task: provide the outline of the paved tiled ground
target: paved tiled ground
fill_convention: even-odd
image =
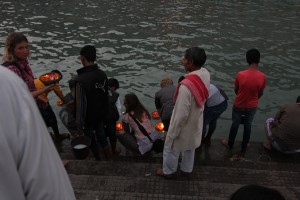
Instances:
[[[270,153],[264,151],[259,143],[253,143],[244,160],[237,160],[233,158],[219,142],[220,141],[214,140],[210,148],[203,149],[201,155],[199,150],[197,150],[195,167],[191,177],[182,177],[179,173],[175,180],[166,180],[160,177],[154,175],[154,170],[161,166],[162,159],[160,154],[155,154],[150,157],[142,158],[130,155],[126,156],[123,150],[123,155],[117,157],[110,161],[102,161],[98,162],[89,160],[80,161],[72,160],[74,157],[66,140],[62,146],[58,147],[61,153],[62,158],[72,159],[66,168],[76,194],[77,200],[116,199],[138,199],[200,199],[215,200],[227,199],[237,189],[246,184],[259,184],[279,190],[287,199],[295,200],[300,198],[300,168],[299,155],[295,156],[288,156]],[[238,148],[232,153],[238,152]]]

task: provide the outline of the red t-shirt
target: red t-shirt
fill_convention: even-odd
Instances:
[[[265,74],[258,70],[249,69],[242,71],[238,72],[237,76],[235,80],[235,87],[238,88],[238,92],[236,97],[235,99],[234,106],[237,108],[256,108],[258,105],[258,98],[259,92],[265,88],[266,84],[266,78]]]

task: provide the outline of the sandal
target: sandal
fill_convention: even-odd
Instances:
[[[166,179],[174,179],[175,177],[175,173],[169,174],[164,174],[162,169],[161,168],[157,168],[155,171],[155,174],[158,176],[160,176]]]

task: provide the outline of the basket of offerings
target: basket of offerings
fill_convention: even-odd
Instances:
[[[47,86],[48,85],[54,84],[58,82],[62,79],[62,75],[59,71],[55,70],[54,71],[47,73],[44,74],[39,77],[39,79],[43,84]]]

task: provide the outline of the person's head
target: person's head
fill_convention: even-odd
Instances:
[[[163,78],[160,83],[161,88],[171,85],[173,85],[173,81],[171,77],[167,76]]]
[[[55,73],[59,74],[62,78],[63,77],[62,73],[58,70],[53,70],[50,72]]]
[[[136,95],[132,93],[129,93],[125,95],[124,100],[124,104],[126,111],[126,113],[128,113],[132,111],[134,111],[134,116],[140,120],[143,112],[147,112],[146,113],[150,119],[151,117],[149,113],[145,107],[142,104]]]
[[[285,200],[285,199],[279,191],[269,188],[257,185],[247,185],[240,188],[235,192],[233,194],[230,199],[231,200]]]
[[[296,103],[300,103],[300,96],[298,96],[296,100]]]
[[[108,87],[112,89],[113,91],[117,91],[115,90],[119,89],[119,81],[117,79],[113,78],[109,78],[108,81]]]
[[[80,51],[80,59],[83,65],[86,66],[85,64],[87,63],[91,63],[95,62],[96,58],[96,49],[95,47],[90,45],[87,45],[83,47]]]
[[[28,40],[26,36],[20,33],[15,32],[11,32],[6,39],[5,44],[3,60],[6,61],[12,62],[22,60],[27,60],[28,57],[30,53],[29,48]]]
[[[206,61],[206,59],[207,57],[205,52],[204,49],[197,47],[193,47],[186,50],[184,55],[181,61],[184,66],[186,71],[193,71],[198,69],[202,67]]]
[[[251,49],[247,51],[246,56],[247,63],[250,65],[253,64],[258,64],[260,61],[260,52],[256,49]]]

